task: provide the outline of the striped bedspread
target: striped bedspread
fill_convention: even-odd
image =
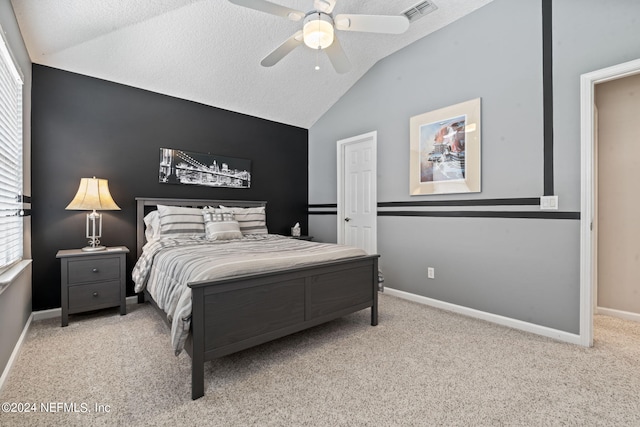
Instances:
[[[239,275],[264,272],[285,268],[366,255],[363,250],[348,246],[299,240],[277,235],[250,235],[238,240],[214,240],[181,238],[171,239],[163,239],[147,243],[140,258],[134,267],[132,275],[136,292],[141,292],[145,287],[158,305],[166,314],[172,326],[171,339],[176,356],[182,351],[190,328],[191,312],[191,291],[187,284],[193,282],[234,277]]]

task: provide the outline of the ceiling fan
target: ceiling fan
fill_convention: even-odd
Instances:
[[[337,73],[346,73],[351,67],[350,62],[335,35],[335,30],[395,34],[405,33],[409,26],[409,20],[404,16],[342,14],[332,15],[336,0],[314,0],[313,9],[306,13],[264,0],[229,0],[231,3],[259,11],[286,18],[292,21],[303,21],[303,27],[269,54],[261,61],[261,65],[267,67],[273,66],[298,46],[303,44],[318,51],[324,50]]]

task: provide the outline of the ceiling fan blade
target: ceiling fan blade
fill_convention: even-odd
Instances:
[[[303,43],[303,32],[300,30],[284,42],[268,55],[261,61],[261,65],[265,67],[270,67],[274,65],[282,59],[294,49]]]
[[[332,12],[335,6],[336,2],[336,0],[314,0],[314,10],[328,14]]]
[[[305,15],[305,13],[297,10],[292,9],[264,0],[229,0],[231,3],[248,8],[274,15],[286,18],[295,21],[300,21]]]
[[[335,29],[346,31],[353,31],[379,33],[398,34],[404,33],[409,27],[409,20],[404,16],[370,15],[339,14],[334,17]]]
[[[341,74],[348,72],[351,68],[351,64],[349,60],[336,37],[334,37],[333,43],[328,47],[323,50],[327,53],[329,59],[333,66],[336,71]]]

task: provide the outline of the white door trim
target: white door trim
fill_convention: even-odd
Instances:
[[[597,228],[595,213],[595,204],[597,200],[595,177],[596,140],[594,112],[594,90],[596,84],[640,73],[640,59],[587,73],[582,75],[580,80],[581,108],[581,188],[580,257],[580,344],[584,346],[593,346],[593,320],[596,284],[595,266],[596,254],[595,237],[593,231]]]
[[[344,202],[345,192],[344,186],[345,178],[344,174],[345,168],[345,147],[350,144],[354,144],[364,140],[371,140],[373,147],[373,163],[377,170],[377,131],[374,131],[337,141],[337,163],[338,167],[337,180],[337,243],[342,244],[345,242],[344,229],[344,221],[345,215],[344,210],[345,200]],[[372,199],[374,206],[377,206],[377,179],[373,179]],[[375,253],[377,253],[377,221],[373,222],[373,245],[375,249]]]

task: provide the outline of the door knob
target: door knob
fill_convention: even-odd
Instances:
[[[344,220],[347,222],[351,221],[351,218],[347,217],[346,216]]]

